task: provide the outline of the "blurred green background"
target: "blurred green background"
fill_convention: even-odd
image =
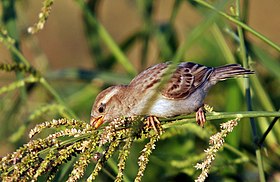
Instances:
[[[37,21],[43,2],[34,0],[18,1],[11,1],[17,16],[6,21],[4,17],[5,8],[3,5],[8,1],[2,0],[0,6],[1,24],[18,43],[19,49],[31,65],[40,72],[63,101],[69,110],[73,111],[78,119],[89,121],[91,107],[97,94],[103,89],[111,85],[126,84],[138,73],[149,66],[158,63],[172,60],[181,46],[187,43],[185,51],[179,56],[181,61],[191,61],[210,66],[216,66],[236,62],[242,64],[236,25],[220,16],[215,16],[212,11],[193,1],[174,0],[140,1],[130,1],[126,0],[112,1],[107,0],[99,1],[75,1],[63,0],[55,1],[49,18],[43,30],[34,35],[27,34],[27,28]],[[44,86],[35,83],[26,85],[23,90],[27,93],[22,95],[22,89],[16,89],[0,95],[0,157],[12,151],[28,141],[28,131],[37,124],[52,119],[72,115],[55,107],[47,107],[51,104],[61,104]],[[152,181],[159,180],[164,181],[193,180],[200,173],[192,167],[202,158],[203,149],[207,148],[209,135],[214,133],[222,121],[208,123],[203,130],[194,126],[168,129],[172,137],[166,137],[158,142],[157,147],[152,155],[144,177],[144,181]],[[256,71],[256,76],[251,77],[253,110],[275,111],[279,109],[280,93],[280,53],[271,46],[267,44],[251,33],[245,32],[245,41],[250,61],[251,68]],[[220,153],[212,169],[209,181],[258,181],[258,169],[256,165],[253,139],[249,119],[242,119],[239,125],[227,139],[228,144],[240,152],[241,156],[226,148]],[[280,44],[280,1],[267,0],[269,1],[242,1],[241,16],[245,23],[278,45]],[[205,102],[214,107],[214,111],[246,111],[243,79],[221,82],[211,90]],[[280,126],[279,121],[268,136],[263,150],[264,164],[264,169],[267,179],[280,180],[280,160],[279,156]],[[133,179],[137,170],[137,158],[144,144],[140,142],[132,148],[131,156],[125,171],[129,179]],[[2,42],[0,46],[0,63],[16,63],[15,58]],[[0,87],[4,87],[21,78],[16,78],[14,73],[0,72]],[[235,7],[235,1],[210,1],[214,5],[222,8],[220,10],[232,15],[231,9]],[[265,131],[272,118],[261,118],[256,120],[259,137]],[[112,180],[106,173],[102,173],[98,180]],[[104,27],[105,33],[101,30],[100,25]],[[114,40],[116,45],[109,41]]]

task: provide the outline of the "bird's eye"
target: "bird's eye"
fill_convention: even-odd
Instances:
[[[101,103],[101,104],[98,109],[99,113],[103,113],[105,110],[105,104]]]

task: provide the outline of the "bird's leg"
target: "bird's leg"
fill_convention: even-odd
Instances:
[[[148,116],[146,119],[148,129],[150,127],[152,127],[156,133],[160,133],[157,128],[157,125],[159,127],[160,126],[160,122],[157,117],[153,116]]]
[[[204,127],[204,125],[206,121],[205,114],[205,112],[202,105],[197,111],[196,114],[196,121],[199,126]]]

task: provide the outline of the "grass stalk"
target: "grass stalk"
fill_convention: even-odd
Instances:
[[[265,90],[261,83],[260,79],[259,79],[257,75],[249,77],[251,78],[250,80],[251,86],[254,91],[255,97],[260,103],[263,109],[269,111],[273,111],[275,110],[271,100],[268,94]],[[234,56],[225,40],[225,39],[219,27],[215,24],[212,28],[211,31],[217,42],[217,44],[221,50],[225,58],[225,61],[229,64],[236,63],[235,57]],[[269,146],[273,149],[275,145],[276,142],[277,144],[277,137],[274,133],[280,134],[279,129],[279,128],[276,124],[273,135],[272,132],[269,138],[268,136],[266,141]],[[262,132],[266,132],[263,129],[268,127],[268,118],[261,118],[259,119],[266,120],[266,122],[260,121],[259,125]],[[230,33],[229,34],[232,38],[238,42],[240,42],[239,38],[228,29],[227,29],[226,33]],[[242,79],[238,79],[237,82],[242,91],[246,90],[245,89],[244,83]],[[249,56],[249,62],[251,62]],[[245,91],[244,94],[245,96]]]
[[[185,54],[188,49],[199,39],[206,30],[210,30],[208,28],[213,24],[218,17],[218,14],[215,12],[210,12],[210,14],[206,15],[204,21],[197,26],[189,35],[190,36],[186,36],[186,38],[182,45],[180,46],[174,56],[173,61],[174,63],[178,63],[182,58]],[[218,4],[217,5],[218,10],[224,8],[227,2],[228,1],[223,1]]]
[[[205,1],[201,0],[193,0],[197,3],[203,6],[216,12],[225,18],[232,22],[241,27],[245,30],[251,33],[261,40],[263,41],[275,49],[279,52],[280,52],[280,48],[279,45],[276,44],[263,35],[252,28],[246,24],[242,22],[234,17],[227,14],[221,11]]]
[[[261,182],[265,182],[265,178],[263,164],[263,159],[261,153],[261,148],[258,144],[259,137],[258,136],[256,123],[253,117],[250,117],[250,122],[252,130],[253,135],[253,139],[256,149],[255,153],[256,153],[257,162],[259,175],[259,178]],[[248,68],[248,59],[247,50],[246,50],[244,37],[243,30],[241,26],[239,26],[237,27],[240,43],[241,58],[243,61],[243,66],[246,68]],[[250,82],[248,77],[245,77],[244,81],[245,83],[245,94],[247,105],[247,109],[248,111],[252,111],[252,104],[250,88]],[[236,0],[236,15],[238,20],[240,20],[240,0]]]
[[[265,132],[261,138],[258,142],[258,144],[261,148],[263,144],[265,140],[265,139],[272,129],[276,123],[277,121],[280,117],[275,117]]]
[[[97,28],[97,32],[100,37],[112,52],[114,56],[115,56],[117,60],[124,68],[130,75],[135,75],[137,72],[133,65],[132,64],[125,55],[120,48],[107,31],[103,26],[101,23],[99,23],[95,16],[94,16],[86,5],[84,1],[80,0],[77,0],[78,3],[83,11],[89,22],[90,23],[95,24]]]
[[[50,92],[58,103],[64,106],[64,107],[67,111],[70,114],[64,113],[64,116],[65,114],[68,118],[69,119],[75,119],[73,118],[78,119],[78,118],[74,112],[69,108],[67,106],[63,100],[59,95],[55,89],[47,82],[45,78],[41,78],[40,81],[40,82],[46,89],[47,90]]]
[[[28,61],[27,61],[21,57],[18,50],[20,49],[20,42],[19,33],[17,27],[17,16],[15,6],[16,1],[14,0],[2,0],[2,4],[3,10],[2,20],[7,30],[7,35],[12,38],[14,42],[13,46],[11,46],[10,51],[11,56],[13,60],[15,63],[19,63],[21,60],[25,60],[23,62],[28,65]],[[20,89],[19,87],[20,93],[21,98],[20,96],[21,101],[25,102],[27,99],[27,91],[25,87],[21,87]],[[23,74],[19,72],[16,72],[16,76],[18,80],[22,79],[23,78]],[[3,42],[8,46],[6,47],[10,47],[8,45],[10,44],[4,37]],[[11,50],[11,49],[15,49],[16,50]]]
[[[242,112],[216,112],[206,113],[207,122],[208,121],[222,119],[242,118],[246,118],[255,117],[253,118],[262,117],[278,117],[280,116],[280,112],[272,111],[244,111]],[[187,116],[174,117],[176,118],[163,119],[160,121],[165,122],[167,122],[163,124],[163,128],[169,128],[175,126],[180,126],[186,124],[188,124],[188,122],[195,122],[195,116],[193,115],[185,115]]]

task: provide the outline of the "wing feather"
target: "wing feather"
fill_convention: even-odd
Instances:
[[[182,99],[186,98],[205,82],[213,72],[214,68],[208,67],[194,63],[188,62],[184,62],[179,64],[170,79],[163,88],[160,92],[165,97],[169,99]],[[137,92],[144,92],[149,91],[150,88],[155,87],[159,84],[163,76],[167,69],[166,69],[170,63],[168,62],[166,63],[161,63],[153,66],[143,71],[130,82],[129,86],[133,87]]]
[[[168,82],[166,86],[162,91],[162,95],[170,99],[182,99],[186,98],[205,82],[209,77],[212,72],[213,72],[214,68],[208,67],[194,63],[189,62],[186,62],[179,64],[176,70],[172,76],[170,81]]]
[[[158,84],[160,81],[165,71],[169,64],[168,62],[166,63],[161,63],[148,68],[147,69],[143,71],[132,80],[129,85],[130,86],[137,90],[139,92],[144,92],[150,88],[151,88]]]

